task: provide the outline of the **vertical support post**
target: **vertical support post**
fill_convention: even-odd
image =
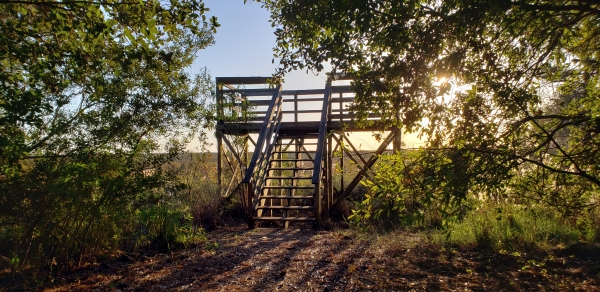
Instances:
[[[291,167],[295,168],[292,171],[292,177],[296,177],[298,176],[298,172],[297,168],[301,167],[299,166],[300,162],[297,160],[299,160],[301,156],[299,142],[300,144],[300,139],[294,139],[295,143],[294,144],[294,152],[295,150],[294,157],[295,161],[293,166]],[[294,179],[293,178],[291,186],[297,186],[298,181]],[[295,189],[291,189],[290,195],[295,197],[296,191]]]
[[[339,107],[340,113],[339,111],[340,116],[341,136],[345,136],[344,130],[343,119],[342,117],[344,113],[343,106],[343,94],[341,91],[339,94]],[[344,190],[344,176],[345,172],[344,163],[344,159],[345,153],[343,148],[342,148],[340,152],[341,152],[340,165],[341,173],[341,177],[340,181],[341,185],[340,192]],[[340,147],[343,147],[342,139],[344,137],[340,137],[339,144],[340,142]]]
[[[298,123],[298,96],[296,92],[294,95],[294,122],[297,123]]]
[[[219,192],[221,195],[222,171],[222,167],[221,163],[222,157],[222,138],[218,133],[219,129],[219,125],[222,124],[223,119],[224,115],[223,102],[223,94],[221,90],[222,86],[221,81],[220,83],[220,78],[216,78],[215,81],[216,103],[217,105],[217,125],[216,129],[217,145],[217,177]]]
[[[320,184],[314,184],[314,210],[315,222],[314,227],[316,228],[321,225],[321,195]]]
[[[331,79],[328,79],[325,90],[325,92],[321,114],[321,119],[319,123],[319,130],[317,147],[315,155],[312,180],[312,184],[314,185],[315,208],[315,223],[318,227],[321,223],[321,205],[322,197],[320,189],[321,184],[325,183],[322,178],[323,172],[323,163],[327,160],[323,155],[327,155],[326,144],[328,132],[327,127],[327,123],[330,117],[331,109],[330,103],[331,99]]]
[[[278,170],[273,173],[281,178],[278,179],[278,184],[280,187],[283,186],[282,172],[281,167],[282,169],[282,163],[281,159],[283,159],[282,146],[282,140],[278,139],[279,140],[274,143],[277,143],[275,147],[275,151],[277,151],[276,159],[277,159],[281,160],[277,162],[277,167],[279,168]],[[284,190],[285,189],[281,188],[277,191],[279,196],[283,196],[284,194]],[[273,209],[270,209],[270,213],[273,218],[273,213]],[[271,199],[271,206],[273,206],[273,199]]]
[[[399,107],[400,107],[397,100],[394,104],[394,108],[395,112],[394,118],[396,123],[392,131],[394,135],[393,140],[393,152],[395,153],[400,151],[401,149],[401,123]]]
[[[217,172],[218,179],[217,177],[218,183],[219,193],[221,193],[222,175],[222,162],[223,156],[222,142],[223,143],[221,135],[217,132],[216,136],[217,136]]]
[[[395,153],[401,150],[401,128],[397,127],[394,127],[392,131],[394,132],[393,145],[393,152]]]
[[[332,149],[332,137],[333,133],[331,133],[327,140],[327,144],[326,171],[326,189],[325,194],[326,196],[325,201],[324,212],[324,216],[326,219],[329,218],[329,213],[333,198],[333,163],[332,154],[333,156]]]
[[[341,176],[340,181],[340,192],[344,190],[344,181],[345,169],[344,162],[345,152],[343,147],[345,147],[343,144],[343,137],[340,137],[339,142],[338,142],[340,145],[340,151],[341,155],[339,163],[340,163]],[[343,131],[342,131],[340,135],[345,135]]]
[[[244,167],[242,175],[243,176],[244,171],[245,173],[245,168],[247,168],[250,159],[249,152],[249,134],[245,134],[244,137],[244,146],[243,150],[242,157],[244,163]]]
[[[245,194],[247,207],[248,219],[248,228],[250,229],[254,228],[253,207],[253,194],[252,192],[253,188],[252,183],[245,183],[246,188],[245,189]]]

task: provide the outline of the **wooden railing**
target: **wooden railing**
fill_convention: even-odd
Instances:
[[[261,194],[265,183],[266,170],[271,158],[274,148],[274,146],[277,142],[277,136],[279,128],[281,124],[282,112],[282,108],[281,85],[278,85],[274,92],[266,114],[264,117],[263,123],[256,142],[256,147],[242,182],[248,185],[247,189],[249,193],[247,194],[249,211],[253,210],[258,201],[252,202],[253,198]]]
[[[263,88],[259,89],[245,89],[223,90],[223,93],[231,95],[238,94],[244,98],[238,98],[228,103],[221,103],[222,107],[229,110],[232,114],[237,115],[228,119],[228,123],[259,123],[263,122],[266,115],[268,115],[269,110],[264,107],[269,105],[271,100],[264,97],[273,95],[273,89]],[[282,102],[282,120],[285,122],[320,122],[320,117],[321,109],[319,108],[326,90],[322,89],[312,89],[308,90],[281,90]],[[341,85],[339,86],[331,86],[328,90],[331,97],[330,103],[331,115],[330,119],[335,121],[346,122],[352,120],[354,116],[348,107],[355,101],[349,85]]]
[[[322,108],[321,111],[321,117],[319,125],[319,131],[316,152],[314,159],[314,165],[312,183],[314,186],[314,211],[317,225],[320,225],[321,202],[322,201],[320,188],[323,169],[322,165],[324,157],[323,153],[326,145],[327,132],[327,123],[331,113],[330,109],[331,97],[331,81],[328,81],[325,89]]]

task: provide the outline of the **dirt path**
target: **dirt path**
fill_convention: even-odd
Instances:
[[[468,251],[443,250],[427,245],[418,237],[408,234],[396,233],[379,238],[357,234],[351,231],[321,231],[290,229],[265,229],[245,230],[242,226],[210,233],[208,246],[141,258],[134,262],[117,262],[110,264],[98,265],[77,271],[62,280],[63,284],[50,291],[274,291],[362,291],[366,290],[427,291],[437,290],[448,291],[512,291],[516,290],[547,291],[566,290],[599,291],[600,278],[598,260],[583,259],[572,256],[549,256],[534,260],[522,254],[503,254]]]

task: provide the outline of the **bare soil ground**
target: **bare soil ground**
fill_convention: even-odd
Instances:
[[[291,229],[260,229],[248,230],[241,226],[220,229],[208,234],[209,241],[207,245],[189,249],[129,258],[125,256],[111,262],[94,264],[75,271],[58,280],[58,285],[47,290],[52,291],[375,291],[517,291],[600,291],[600,260],[592,253],[577,254],[564,251],[552,254],[500,253],[478,250],[461,250],[445,249],[429,244],[421,237],[410,233],[396,232],[382,236],[363,234],[348,230],[322,231]]]

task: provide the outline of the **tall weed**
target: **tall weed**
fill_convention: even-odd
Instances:
[[[506,203],[499,204],[482,202],[480,207],[467,215],[464,220],[452,224],[445,230],[437,230],[433,232],[432,238],[434,242],[446,245],[469,246],[499,250],[548,249],[561,245],[570,245],[585,237],[581,231],[567,220],[563,220],[556,212],[547,207],[532,205],[528,206]]]

